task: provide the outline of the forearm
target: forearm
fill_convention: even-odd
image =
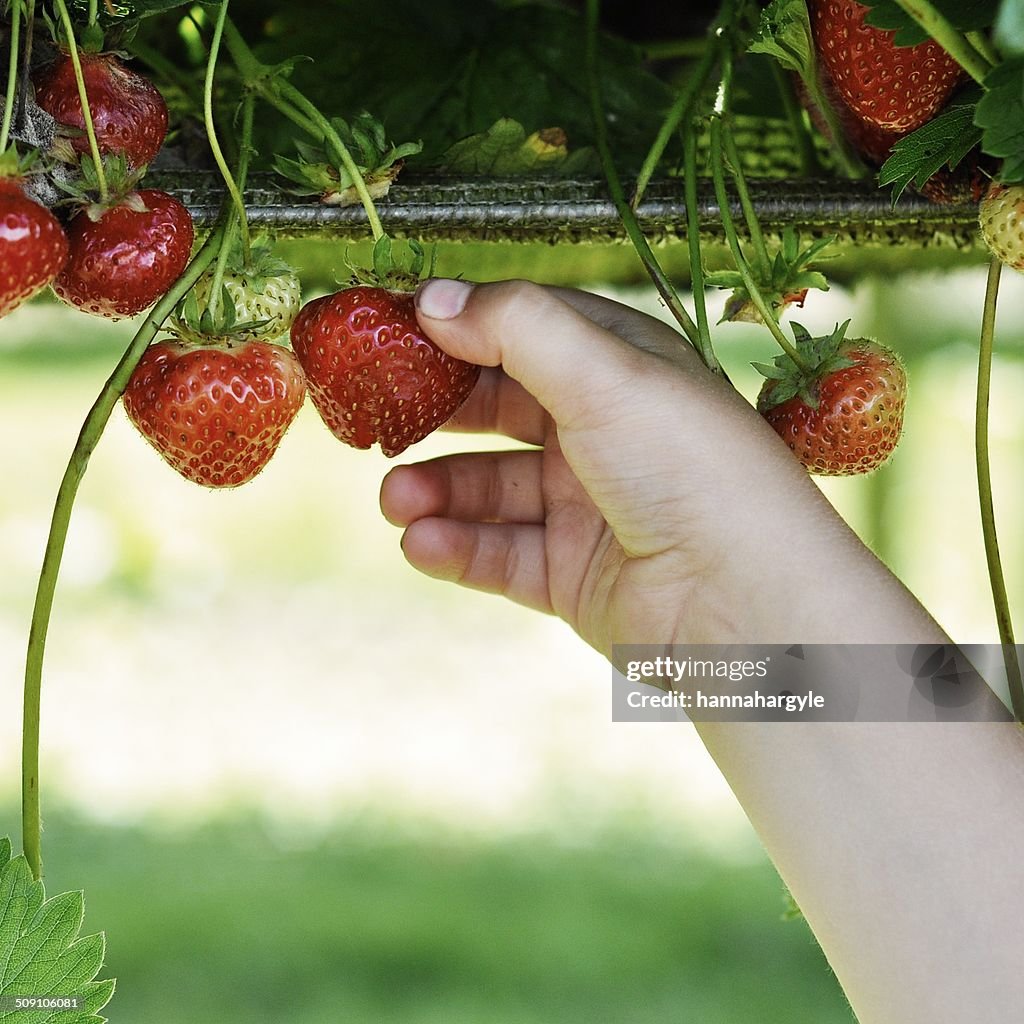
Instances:
[[[1024,918],[1024,890],[1019,869],[1024,843],[1024,741],[1017,726],[1009,723],[708,723],[698,726],[700,735],[736,794],[819,941],[862,1024],[979,1024],[1017,1019],[1024,1004],[1024,973],[1020,968],[1020,923]]]

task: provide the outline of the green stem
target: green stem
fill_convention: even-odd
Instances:
[[[697,143],[695,127],[690,124],[684,134],[684,188],[687,223],[687,240],[698,337],[698,347],[706,364],[711,365],[717,362],[712,346],[706,304],[703,264],[700,248],[699,210],[697,196]]]
[[[352,157],[347,147],[327,118],[297,89],[285,80],[278,80],[276,84],[283,98],[289,101],[317,125],[326,143],[332,148],[351,178],[370,225],[374,241],[378,241],[385,233],[361,172]]]
[[[774,313],[765,301],[754,280],[740,245],[730,208],[730,202],[726,186],[722,134],[722,114],[716,113],[711,120],[711,153],[714,187],[724,232],[738,270],[743,280],[745,288],[767,327],[780,346],[802,372],[809,375],[810,369],[781,329]]]
[[[269,75],[268,70],[256,58],[233,23],[228,19],[225,28],[225,42],[247,85],[255,90],[276,108],[314,138],[321,139],[334,153],[348,173],[365,212],[375,242],[379,240],[385,233],[375,206],[364,179],[350,152],[330,122],[311,101],[287,80]]]
[[[88,5],[88,25],[92,26],[96,24],[98,16],[98,4],[97,0],[89,0]]]
[[[76,80],[90,152],[95,168],[101,203],[108,203],[109,193],[103,163],[98,144],[81,66],[79,54],[70,17],[64,0],[54,0],[65,31]]]
[[[986,61],[993,67],[1001,62],[1001,57],[987,36],[982,31],[971,31],[966,33],[966,39],[981,56]]]
[[[237,228],[245,222],[237,216],[233,207],[221,243],[210,288],[210,299],[207,305],[215,321],[218,306],[213,301],[214,296],[220,296],[229,258],[234,245]],[[247,91],[243,100],[242,113],[242,136],[238,160],[237,177],[240,189],[244,189],[247,177],[252,148],[251,142],[253,123],[254,93]],[[248,238],[243,241],[243,266],[248,267],[251,261],[251,248],[246,245]]]
[[[650,61],[658,61],[682,59],[691,59],[703,56],[709,48],[709,40],[705,37],[689,39],[653,41],[645,44],[640,44],[640,49],[644,59]]]
[[[723,124],[723,136],[725,156],[732,170],[732,175],[740,201],[741,207],[762,276],[762,280],[769,281],[771,274],[771,263],[767,248],[757,215],[752,202],[733,135],[727,124]]]
[[[687,339],[702,356],[697,326],[687,312],[673,286],[662,269],[641,230],[634,211],[626,200],[622,184],[615,167],[607,137],[607,131],[601,95],[597,51],[599,0],[587,0],[586,15],[586,56],[588,87],[597,149],[612,199],[629,238],[656,288],[677,321]]]
[[[11,14],[11,28],[8,79],[5,97],[2,125],[0,125],[0,154],[5,153],[7,149],[15,102],[19,62],[20,30],[20,4],[16,2],[12,5]]]
[[[964,34],[953,26],[945,16],[941,14],[929,0],[895,0],[899,7],[907,14],[958,63],[978,84],[983,84],[991,66],[985,58],[977,51]]]
[[[210,236],[176,283],[155,306],[123,355],[86,417],[58,491],[35,599],[26,662],[24,690],[22,768],[22,820],[24,853],[35,878],[42,876],[39,773],[40,711],[43,661],[55,590],[75,497],[91,456],[99,441],[107,422],[135,367],[167,317],[213,260],[222,234],[219,229]]]
[[[243,198],[236,182],[231,173],[218,140],[213,115],[213,89],[216,65],[229,4],[229,0],[222,0],[215,25],[208,58],[204,87],[204,117],[207,136],[211,150],[233,204],[241,234],[244,253],[247,262],[251,247],[247,217]],[[216,319],[220,298],[219,281],[215,283],[210,295],[209,306],[211,316]],[[251,140],[243,140],[243,152],[251,144]]]
[[[801,76],[810,99],[819,112],[825,123],[828,133],[831,151],[841,170],[849,179],[860,180],[868,176],[868,170],[856,152],[847,140],[845,131],[830,101],[823,91],[817,79],[817,71],[813,68],[809,75]]]
[[[794,93],[791,79],[777,60],[770,60],[770,65],[787,120],[791,127],[800,165],[800,173],[802,177],[808,178],[820,175],[823,169],[806,123],[805,114]]]
[[[718,53],[717,38],[705,46],[698,65],[694,68],[663,121],[638,174],[631,203],[633,210],[637,209],[670,140],[680,124],[691,119],[696,101],[709,76]]]
[[[989,267],[980,341],[975,426],[976,462],[983,536],[988,570],[1003,656],[1014,715],[1018,722],[1024,722],[1024,685],[1016,649],[1007,593],[998,544],[993,501],[989,444],[989,415],[992,361],[997,297],[1002,265],[998,258],[992,257]]]

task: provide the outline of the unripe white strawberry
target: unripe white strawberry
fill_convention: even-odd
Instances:
[[[993,181],[980,205],[979,220],[982,235],[990,250],[1006,265],[1020,271],[1024,271],[1024,185],[1007,186]]]

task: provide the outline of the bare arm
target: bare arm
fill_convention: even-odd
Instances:
[[[709,375],[669,327],[625,307],[593,296],[516,283],[475,287],[447,281],[428,285],[420,300],[420,323],[449,352],[491,367],[453,426],[506,434],[536,447],[528,451],[461,454],[394,470],[384,481],[380,503],[388,519],[406,528],[402,546],[410,562],[432,576],[489,591],[561,616],[605,655],[614,643],[728,642],[943,643],[946,636],[921,606],[848,529],[769,427],[728,386]],[[699,731],[802,908],[863,1024],[1010,1021],[1020,1016],[1024,993],[1020,959],[1024,888],[1015,876],[1024,830],[1024,741],[1010,724],[706,724]]]

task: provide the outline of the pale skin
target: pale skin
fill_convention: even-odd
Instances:
[[[443,280],[422,285],[417,303],[421,327],[447,352],[485,366],[480,383],[449,428],[500,434],[534,446],[528,450],[463,453],[395,469],[383,481],[380,504],[388,520],[404,528],[402,548],[411,565],[431,576],[492,593],[559,616],[607,657],[614,643],[944,643],[947,636],[909,592],[855,537],[769,426],[726,383],[712,376],[671,327],[627,307],[589,294],[514,282],[478,286]],[[1018,870],[1024,848],[1024,741],[1017,726],[1006,723],[826,723],[700,724],[700,736],[725,775],[821,944],[861,1024],[981,1024],[1017,1019],[1024,1004],[1024,972],[1020,968],[1024,889]]]

